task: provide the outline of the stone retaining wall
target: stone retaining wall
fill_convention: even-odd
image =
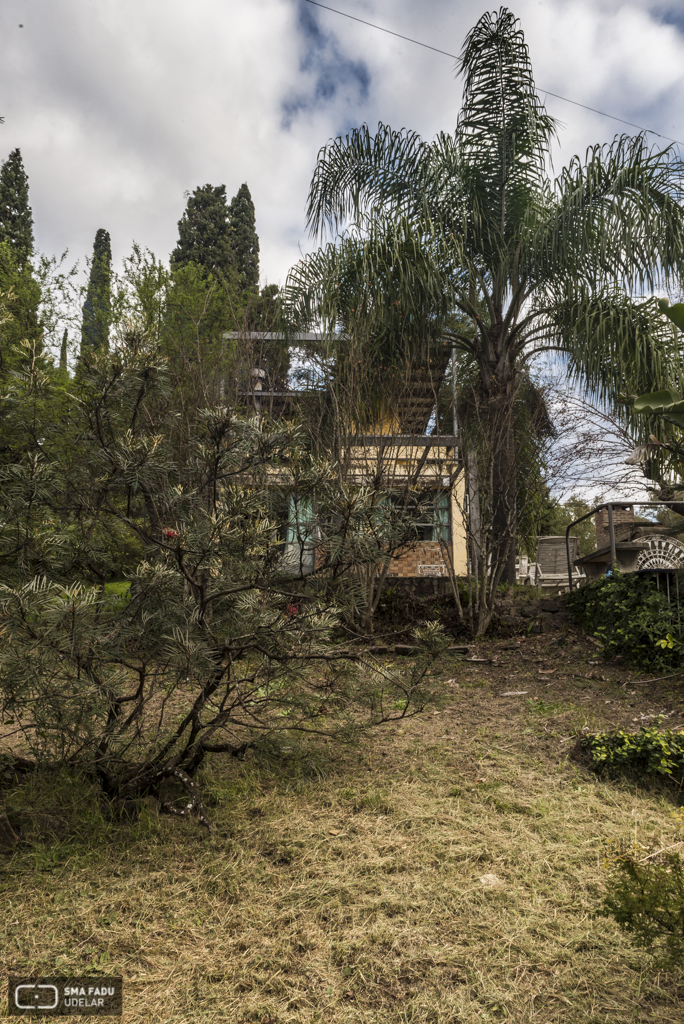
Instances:
[[[573,617],[565,611],[565,594],[552,598],[539,596],[538,592],[530,589],[530,596],[516,592],[514,597],[506,596],[495,602],[495,615],[493,621],[493,626],[515,627],[528,629],[531,622],[531,632],[536,633],[557,631],[573,623]],[[453,595],[449,578],[438,578],[396,577],[386,579],[386,585],[402,593],[420,598],[432,597],[450,599]]]
[[[563,594],[553,598],[541,597],[528,598],[517,594],[515,599],[506,597],[495,603],[495,611],[500,625],[505,626],[528,627],[532,621],[531,633],[551,632],[559,630],[573,622],[572,616],[565,611],[565,600]]]

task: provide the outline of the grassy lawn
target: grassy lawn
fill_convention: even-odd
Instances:
[[[443,667],[444,699],[439,710],[379,731],[352,749],[325,744],[284,748],[242,763],[214,760],[204,773],[203,785],[215,831],[210,837],[197,825],[147,813],[136,823],[113,825],[100,819],[86,793],[55,778],[6,794],[6,804],[39,808],[64,818],[62,839],[28,841],[0,862],[0,944],[4,972],[124,974],[124,1021],[361,1024],[470,1024],[490,1021],[682,1024],[683,978],[656,972],[648,954],[634,948],[611,920],[594,917],[605,882],[603,863],[607,842],[629,840],[666,845],[677,839],[676,802],[664,791],[601,781],[570,755],[581,729],[637,728],[642,715],[665,712],[672,727],[684,724],[682,683],[639,684],[642,676],[616,665],[598,664],[591,641],[553,636],[483,642],[476,651],[492,663],[451,660]]]
[[[128,595],[130,588],[130,580],[118,580],[105,583],[105,593],[111,596],[117,596],[124,597]]]

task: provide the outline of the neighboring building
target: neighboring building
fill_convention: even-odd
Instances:
[[[602,576],[613,565],[623,573],[640,572],[674,571],[684,567],[684,545],[681,540],[670,535],[670,529],[662,524],[635,520],[634,505],[615,504],[613,508],[613,524],[615,564],[611,547],[608,510],[601,507],[595,514],[597,549],[591,553],[575,560],[575,565],[583,569],[589,580]]]

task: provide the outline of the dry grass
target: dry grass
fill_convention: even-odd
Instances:
[[[194,824],[147,816],[135,825],[113,827],[94,817],[84,822],[86,794],[54,779],[8,799],[60,810],[82,830],[62,842],[27,845],[0,866],[3,913],[0,938],[5,971],[122,973],[126,980],[124,1021],[344,1024],[468,1024],[514,1020],[516,1024],[682,1022],[682,979],[655,973],[648,955],[635,949],[610,920],[593,917],[602,893],[605,841],[636,838],[645,843],[670,841],[676,827],[668,794],[599,781],[568,756],[578,729],[621,725],[654,711],[684,710],[684,694],[631,685],[638,676],[620,668],[591,665],[595,649],[584,640],[560,648],[552,637],[513,642],[487,642],[500,659],[494,665],[447,664],[442,711],[381,732],[346,751],[326,744],[240,764],[217,761],[208,768],[204,782],[217,832],[209,838]],[[528,690],[523,696],[501,697],[505,690]]]

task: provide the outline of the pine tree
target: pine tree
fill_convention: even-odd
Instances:
[[[16,252],[19,265],[25,264],[33,250],[34,245],[32,212],[29,203],[29,193],[28,178],[23,165],[19,148],[12,151],[0,170],[0,242],[8,242]]]
[[[213,186],[208,184],[198,188],[188,197],[186,209],[178,223],[179,239],[176,247],[171,255],[171,263],[174,268],[182,267],[192,262],[198,265],[206,272],[214,272],[218,276],[229,277],[232,260],[232,251],[229,238],[228,219],[228,210],[225,185]]]
[[[94,351],[107,351],[109,346],[109,327],[111,320],[111,243],[109,233],[104,229],[99,229],[96,233],[86,299],[83,308],[81,351],[82,355],[88,349]]]
[[[233,264],[243,289],[252,289],[258,287],[259,273],[259,240],[255,228],[255,208],[246,182],[240,188],[237,194],[232,200],[228,211],[230,220],[229,231],[230,243],[233,256]]]

